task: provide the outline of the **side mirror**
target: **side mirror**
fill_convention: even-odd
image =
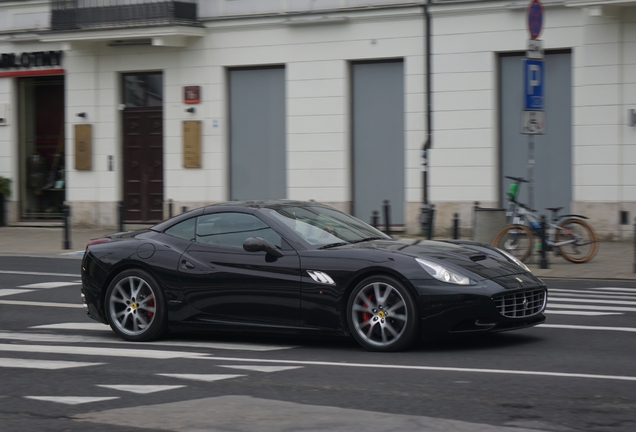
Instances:
[[[285,256],[278,248],[266,240],[260,237],[249,237],[243,244],[243,250],[250,252],[256,252],[263,251],[272,256],[278,258]]]

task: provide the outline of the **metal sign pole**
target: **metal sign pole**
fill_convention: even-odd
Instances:
[[[534,176],[535,154],[534,139],[534,135],[530,134],[528,143],[529,145],[528,173],[528,184],[529,200],[528,204],[530,208],[534,208]]]
[[[543,7],[540,0],[531,0],[527,10],[527,21],[530,37],[528,41],[526,58],[523,63],[524,71],[524,109],[522,113],[522,119],[521,134],[528,134],[528,190],[529,194],[528,201],[530,208],[534,208],[534,186],[535,150],[534,135],[545,134],[544,85],[544,61],[543,42],[538,39],[543,26]]]

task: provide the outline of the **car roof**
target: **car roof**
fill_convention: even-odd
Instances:
[[[243,209],[254,209],[254,211],[261,208],[278,209],[288,207],[306,207],[311,206],[330,207],[325,205],[311,201],[304,201],[280,199],[272,199],[268,200],[249,200],[221,202],[194,209],[164,221],[150,228],[151,230],[161,232],[178,223],[189,218],[215,212],[222,208],[228,211]]]

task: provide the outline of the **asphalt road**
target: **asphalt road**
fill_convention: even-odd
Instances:
[[[79,300],[79,259],[0,257],[0,430],[5,431],[132,431],[141,430],[198,431],[346,431],[375,430],[425,431],[636,431],[636,287],[632,282],[547,280],[550,291],[547,324],[533,329],[421,344],[409,352],[382,354],[366,352],[350,340],[311,340],[243,335],[217,335],[174,333],[158,343],[134,344],[121,341],[108,329],[85,316]]]

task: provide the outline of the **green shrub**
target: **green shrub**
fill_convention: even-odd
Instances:
[[[10,186],[11,180],[7,178],[0,176],[0,195],[4,195],[6,197],[10,196],[10,192],[11,192]]]

